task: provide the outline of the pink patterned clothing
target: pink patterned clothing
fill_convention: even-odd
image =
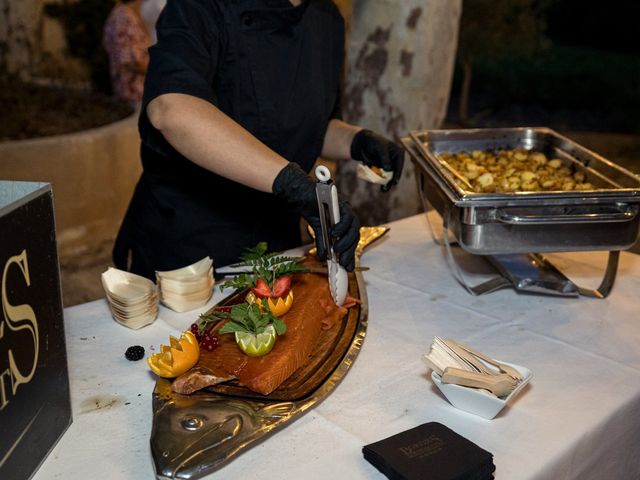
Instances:
[[[124,4],[118,4],[113,9],[106,20],[103,31],[103,45],[109,56],[110,74],[115,95],[121,99],[133,103],[139,103],[142,98],[144,79],[149,60],[148,49],[151,43],[150,37],[140,16],[131,8]]]

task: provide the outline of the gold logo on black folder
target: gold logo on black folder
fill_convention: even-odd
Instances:
[[[446,443],[444,440],[433,434],[426,438],[415,443],[403,447],[399,447],[399,450],[408,458],[425,458],[441,451],[444,447]]]
[[[0,358],[0,369],[4,368],[0,373],[0,410],[4,409],[10,401],[9,394],[15,396],[20,385],[29,383],[35,374],[38,360],[39,346],[39,335],[37,318],[32,307],[28,304],[12,305],[8,292],[10,291],[7,278],[9,270],[13,268],[18,268],[27,287],[31,286],[31,280],[27,258],[27,251],[23,250],[20,254],[12,257],[5,263],[2,275],[1,290],[1,304],[2,316],[0,320],[0,343],[5,340],[5,325],[10,331],[30,334],[33,345],[33,353],[31,363],[16,361],[12,349],[9,348],[7,357],[8,365],[5,369],[5,360]],[[10,391],[6,388],[10,385]]]

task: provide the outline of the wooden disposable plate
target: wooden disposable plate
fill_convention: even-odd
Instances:
[[[163,279],[169,279],[177,281],[186,281],[206,275],[209,270],[212,269],[213,262],[210,257],[206,257],[191,265],[170,271],[156,271],[156,275]]]
[[[121,303],[126,305],[144,302],[149,297],[156,293],[156,285],[147,278],[128,272],[109,267],[101,276],[101,280],[105,291],[111,297]]]
[[[357,178],[359,178],[374,184],[385,185],[393,178],[393,172],[381,170],[381,175],[376,174],[371,168],[367,167],[360,163],[358,163],[356,172]]]

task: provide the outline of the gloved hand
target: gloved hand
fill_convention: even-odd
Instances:
[[[315,238],[319,259],[327,259],[327,247],[324,243],[323,239],[315,187],[316,183],[295,163],[290,163],[279,172],[274,181],[272,188],[273,193],[284,200],[309,223],[315,233]],[[355,249],[359,240],[359,231],[360,223],[349,204],[340,200],[340,221],[329,231],[329,235],[337,239],[334,243],[334,250],[339,256],[339,263],[348,271],[352,271],[355,267]]]
[[[382,185],[381,189],[385,192],[387,191],[400,180],[404,162],[404,151],[400,145],[370,130],[365,129],[360,131],[355,135],[350,148],[351,152],[351,158],[355,160],[362,161],[365,166],[369,167],[374,166],[394,173],[393,177],[386,185]]]

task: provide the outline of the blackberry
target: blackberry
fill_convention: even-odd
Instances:
[[[140,360],[144,357],[145,351],[143,347],[139,345],[135,345],[128,348],[125,353],[125,357],[130,361],[136,361]]]

